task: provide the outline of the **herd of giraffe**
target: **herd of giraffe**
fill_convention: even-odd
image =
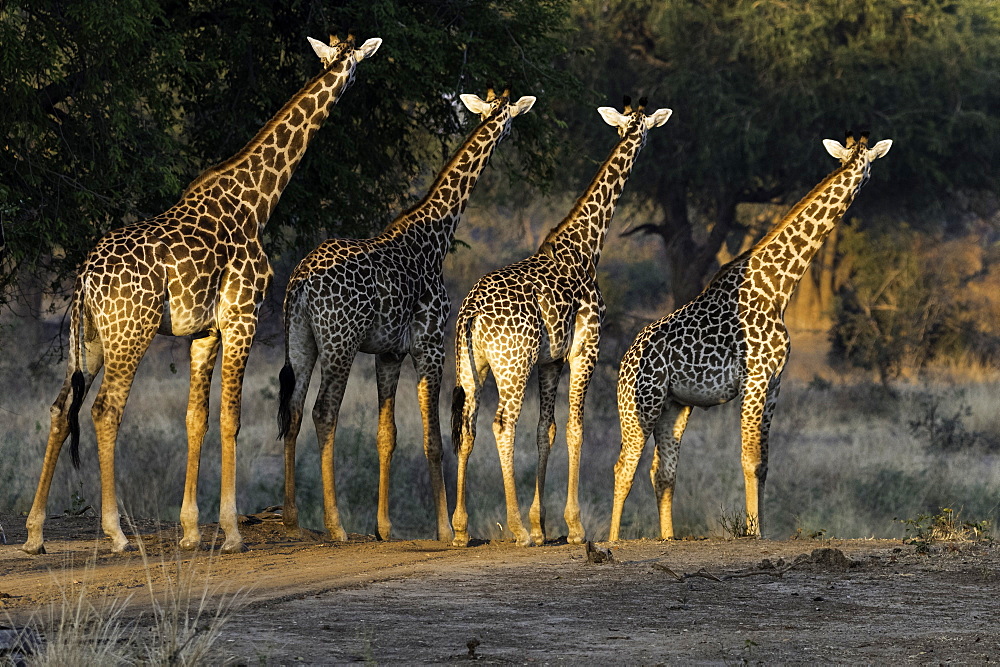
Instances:
[[[536,99],[489,91],[485,99],[463,94],[460,101],[482,120],[438,175],[425,197],[372,239],[328,239],[296,266],[284,297],[285,363],[280,372],[279,429],[285,445],[284,526],[292,536],[299,531],[295,495],[295,452],[310,375],[320,360],[320,388],[312,410],[320,451],[325,526],[332,539],[346,540],[336,504],[334,450],[337,422],[350,370],[358,351],[375,355],[379,411],[377,442],[380,472],[377,529],[380,539],[390,538],[389,477],[396,442],[395,397],[401,365],[407,354],[413,358],[439,539],[467,546],[466,469],[474,443],[480,391],[491,370],[500,394],[493,429],[504,479],[508,526],[520,545],[542,544],[546,538],[544,492],[548,456],[555,437],[554,403],[563,365],[569,364],[568,485],[565,518],[571,544],[585,540],[578,501],[584,401],[597,358],[605,307],[595,274],[615,207],[649,130],[668,122],[670,108],[645,114],[645,102],[597,109],[620,138],[574,207],[531,256],[482,277],[461,304],[456,325],[452,439],[458,462],[455,510],[448,519],[439,406],[450,301],[443,279],[443,262],[475,184],[515,117],[529,112]],[[43,529],[46,503],[60,449],[69,437],[74,465],[79,465],[79,410],[99,370],[105,373],[92,408],[100,466],[102,526],[115,553],[131,548],[120,524],[113,466],[118,429],[137,366],[156,333],[191,337],[191,379],[187,412],[188,460],[181,512],[182,548],[199,548],[197,485],[201,448],[207,428],[209,387],[220,348],[222,352],[220,525],[226,554],[246,550],[236,520],[235,459],[244,372],[261,304],[273,274],[262,245],[262,231],[316,131],[354,79],[356,66],[379,50],[380,38],[362,43],[331,37],[329,45],[309,39],[323,66],[235,156],[199,174],[172,208],[156,217],[109,232],[89,254],[76,280],[70,314],[70,350],[65,383],[51,409],[51,425],[40,479],[28,518],[25,553],[44,554]],[[622,360],[617,392],[623,442],[617,463],[610,540],[618,539],[622,508],[649,433],[656,440],[651,475],[658,505],[661,538],[672,538],[672,493],[681,438],[692,407],[711,407],[742,396],[742,449],[748,529],[759,535],[759,501],[767,473],[768,430],[789,345],[782,312],[809,262],[869,176],[870,163],[890,150],[890,139],[869,147],[867,135],[823,143],[841,165],[799,202],[762,240],[721,269],[698,298],[641,331]],[[517,501],[513,467],[514,434],[530,372],[537,365],[540,403],[536,488],[526,531]]]

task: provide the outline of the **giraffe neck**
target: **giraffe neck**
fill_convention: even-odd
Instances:
[[[261,129],[246,146],[228,160],[207,169],[190,184],[181,199],[181,204],[206,205],[211,213],[213,200],[224,211],[234,216],[236,223],[247,227],[247,232],[256,236],[263,229],[303,156],[311,139],[327,117],[331,109],[353,81],[354,65],[349,59],[338,61],[306,83]]]
[[[750,276],[760,276],[761,280],[755,280],[756,286],[783,311],[796,286],[807,270],[811,261],[829,234],[851,204],[862,183],[864,163],[859,154],[829,175],[791,209],[775,227],[747,252],[748,269]]]
[[[629,177],[636,158],[644,143],[645,134],[632,132],[621,139],[601,166],[587,189],[564,220],[548,234],[539,249],[556,252],[570,250],[575,254],[592,262],[594,268],[599,261],[603,247],[617,203]]]
[[[386,239],[401,241],[419,250],[421,259],[426,260],[430,266],[440,268],[447,253],[451,247],[456,229],[472,191],[498,143],[506,136],[512,116],[506,110],[486,119],[475,129],[440,172],[424,198],[393,221],[381,236]]]

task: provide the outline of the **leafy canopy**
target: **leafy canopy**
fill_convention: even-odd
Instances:
[[[176,201],[185,185],[206,167],[235,154],[320,66],[305,37],[345,36],[350,29],[361,40],[377,35],[385,41],[376,56],[359,67],[356,82],[318,133],[267,227],[273,249],[292,243],[305,250],[327,235],[364,235],[379,228],[412,197],[411,184],[420,173],[441,167],[443,154],[465,130],[454,99],[463,91],[484,95],[487,86],[511,85],[514,95],[536,94],[540,101],[507,141],[527,160],[509,166],[519,178],[542,183],[551,177],[553,145],[559,138],[547,108],[550,100],[575,90],[572,77],[553,66],[565,53],[560,38],[568,11],[567,0],[348,0],[332,3],[319,0],[264,1],[254,0],[10,0],[0,8],[0,208],[10,260],[0,299],[10,299],[10,289],[25,270],[54,276],[53,287],[62,286],[100,235],[111,228],[160,213]]]
[[[734,207],[741,202],[793,202],[835,167],[820,145],[823,138],[843,139],[844,130],[871,130],[873,140],[894,139],[892,155],[873,169],[873,180],[854,207],[855,214],[882,202],[883,208],[925,227],[941,223],[943,210],[955,207],[954,194],[964,189],[999,189],[1000,173],[995,156],[1000,150],[1000,6],[992,0],[817,0],[806,3],[771,0],[639,0],[622,4],[585,0],[574,5],[576,67],[603,99],[647,93],[653,106],[670,106],[676,111],[665,131],[651,136],[646,150],[657,157],[638,168],[629,187],[659,208],[648,229],[663,235],[675,269],[673,290],[688,293],[701,290],[721,243],[742,239]]]

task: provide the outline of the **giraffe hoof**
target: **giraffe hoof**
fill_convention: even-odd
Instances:
[[[124,544],[114,544],[111,549],[112,553],[117,554],[122,554],[139,550],[135,545],[133,545],[126,541]]]
[[[233,542],[232,544],[227,542],[222,545],[221,552],[225,554],[231,554],[242,553],[248,551],[248,548],[242,540]]]
[[[43,542],[39,542],[35,543],[26,543],[19,548],[19,550],[29,555],[43,555],[47,553]]]
[[[586,540],[585,539],[585,535],[582,534],[578,535],[572,535],[572,534],[567,537],[567,543],[575,545],[583,544]]]
[[[179,543],[179,547],[183,550],[190,551],[196,550],[201,548],[201,542],[200,537],[196,539],[190,539],[186,538],[182,539]]]
[[[291,526],[287,525],[284,528],[286,537],[290,538],[299,539],[302,535],[300,527],[296,524]]]
[[[456,536],[452,539],[451,543],[453,547],[459,547],[464,548],[468,546],[470,541],[468,534],[456,534]]]
[[[438,541],[445,542],[452,542],[454,538],[454,533],[450,526],[445,527],[447,528],[440,527],[438,528],[436,538]]]
[[[545,541],[545,537],[543,533],[538,534],[532,533],[529,539],[530,542],[537,545],[544,545]]]

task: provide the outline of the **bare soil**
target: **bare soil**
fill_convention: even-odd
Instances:
[[[897,540],[770,540],[624,541],[610,544],[612,562],[590,563],[583,547],[558,542],[524,549],[507,542],[480,543],[461,550],[430,540],[380,542],[354,534],[348,543],[327,543],[314,533],[301,540],[287,540],[279,521],[264,513],[248,517],[242,531],[250,551],[229,557],[207,550],[191,554],[176,550],[177,528],[144,521],[136,526],[146,554],[111,555],[94,517],[53,517],[46,523],[47,555],[31,557],[16,549],[25,537],[23,518],[0,515],[8,543],[0,548],[0,620],[0,625],[25,625],[75,587],[86,585],[95,597],[130,598],[129,614],[148,624],[150,591],[184,568],[200,576],[198,588],[223,599],[241,588],[249,594],[216,643],[216,660],[247,664],[374,662],[591,663],[623,664],[784,662],[791,663],[983,663],[1000,659],[999,549],[989,542],[934,544],[925,555]],[[208,544],[213,529],[203,529]]]

